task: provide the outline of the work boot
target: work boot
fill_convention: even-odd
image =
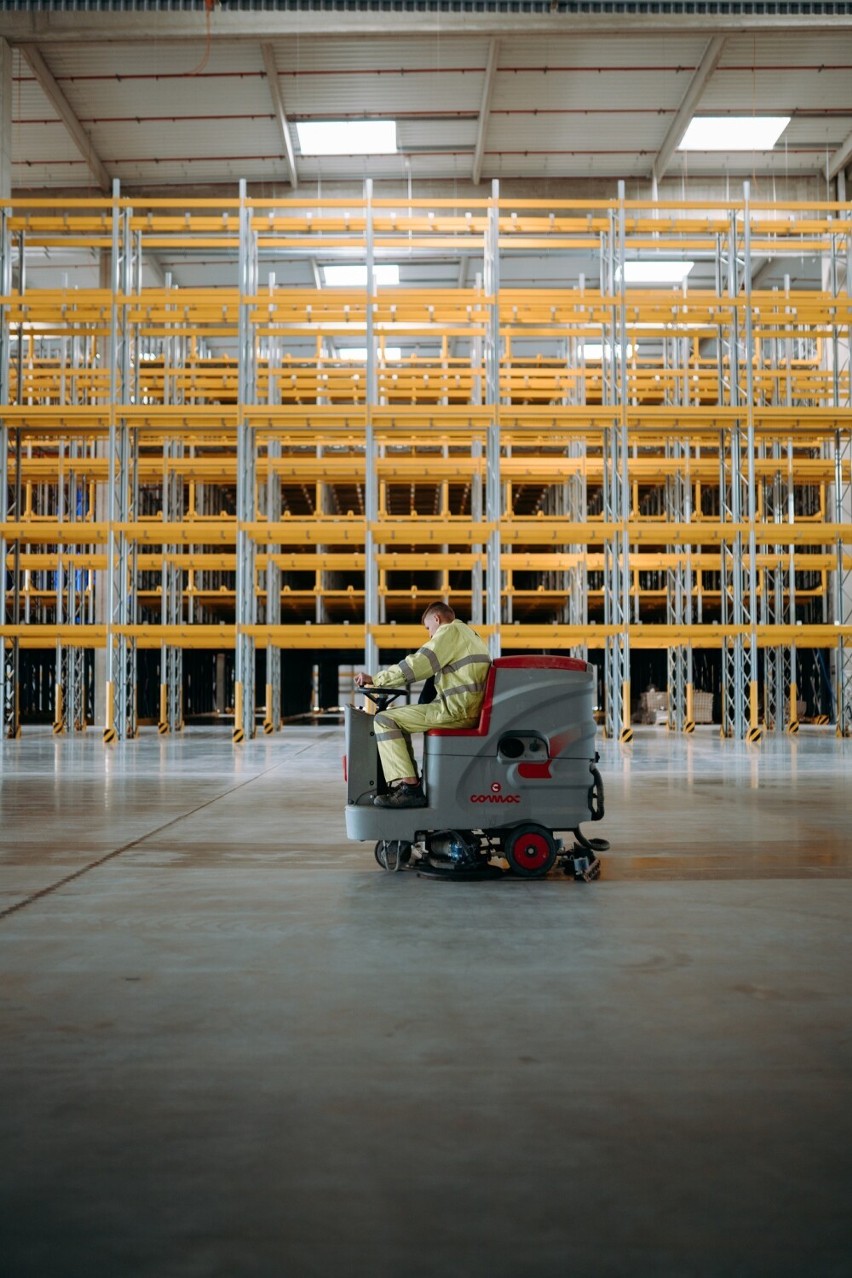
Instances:
[[[391,789],[388,793],[376,795],[373,800],[374,806],[386,808],[410,808],[426,806],[426,801],[421,784],[418,782],[413,784],[407,783],[402,783]]]

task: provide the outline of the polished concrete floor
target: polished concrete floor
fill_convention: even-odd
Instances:
[[[225,730],[189,730],[178,740],[153,735],[105,750],[96,733],[74,740],[36,729],[0,746],[0,1271],[7,1278],[610,1278],[848,1278],[852,1264],[852,744],[816,728],[756,747],[721,740],[709,729],[682,741],[649,727],[628,748],[601,742],[608,816],[589,831],[612,841],[601,880],[449,884],[378,870],[370,846],[347,843],[343,829],[342,730],[334,724],[293,727],[234,749]]]

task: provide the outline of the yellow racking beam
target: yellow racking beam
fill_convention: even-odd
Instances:
[[[507,517],[499,522],[502,541],[510,545],[543,545],[551,543],[594,546],[610,540],[624,529],[631,543],[645,545],[716,545],[753,534],[758,545],[815,546],[852,544],[852,524],[826,522],[766,523],[727,523],[701,518],[689,523],[629,519],[624,525],[596,519],[581,523],[541,516],[533,519]],[[286,518],[276,523],[256,521],[238,525],[234,517],[168,522],[156,519],[111,525],[138,545],[234,544],[239,526],[259,545],[363,545],[367,526],[362,517],[314,516],[310,518]],[[441,519],[388,517],[369,526],[377,545],[427,546],[437,544],[477,544],[486,541],[496,525],[488,521],[474,521],[462,516],[448,516]],[[28,521],[6,521],[0,525],[0,537],[33,545],[103,545],[108,541],[110,525],[104,522],[59,523],[44,519]]]

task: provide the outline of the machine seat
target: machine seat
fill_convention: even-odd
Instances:
[[[489,668],[479,722],[474,728],[432,728],[425,735],[430,736],[456,736],[485,738],[489,734],[495,684],[499,669],[546,669],[580,671],[586,671],[588,667],[586,662],[576,658],[553,656],[514,656],[495,658]]]

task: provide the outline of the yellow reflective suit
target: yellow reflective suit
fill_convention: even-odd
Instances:
[[[373,681],[375,687],[402,687],[429,677],[435,676],[436,699],[429,704],[396,707],[379,712],[375,717],[375,733],[385,779],[388,783],[417,774],[410,741],[411,733],[424,732],[433,727],[473,727],[478,722],[490,660],[486,646],[476,633],[462,621],[456,619],[439,627],[427,643],[399,663],[376,675]]]

